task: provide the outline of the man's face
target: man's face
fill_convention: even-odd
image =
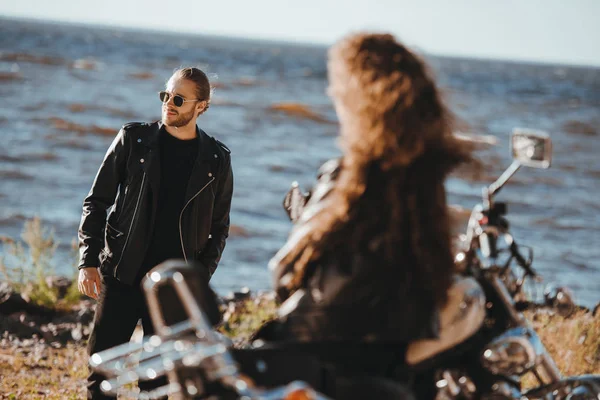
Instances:
[[[195,120],[198,114],[202,109],[203,102],[196,101],[196,88],[195,83],[186,79],[175,79],[171,78],[168,82],[165,91],[169,93],[169,100],[162,104],[162,121],[166,126],[177,127],[183,127]],[[179,108],[174,104],[173,97],[179,94],[185,101]]]

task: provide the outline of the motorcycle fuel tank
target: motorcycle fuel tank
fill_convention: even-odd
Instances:
[[[456,276],[454,282],[449,291],[448,302],[440,312],[440,331],[439,338],[418,340],[409,344],[406,355],[406,362],[410,365],[416,365],[446,350],[463,342],[478,331],[486,315],[485,306],[486,299],[482,289],[475,279]]]

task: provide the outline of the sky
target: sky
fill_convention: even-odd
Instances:
[[[170,0],[104,0],[100,1],[80,0],[0,0],[0,16],[17,17],[173,31],[299,42],[330,44],[350,32],[362,30],[391,32],[405,43],[428,54],[504,59],[522,61],[600,66],[600,0],[374,0],[366,1],[344,0],[230,0]]]

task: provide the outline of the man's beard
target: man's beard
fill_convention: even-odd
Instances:
[[[191,122],[194,116],[194,112],[193,110],[189,112],[184,114],[178,114],[175,120],[171,120],[169,123],[167,120],[168,116],[164,111],[163,114],[162,121],[165,125],[173,127],[180,127],[185,126]]]

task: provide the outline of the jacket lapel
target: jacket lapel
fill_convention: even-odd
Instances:
[[[151,124],[145,137],[141,138],[142,143],[145,147],[145,161],[142,167],[146,175],[152,192],[153,204],[153,210],[156,210],[158,198],[158,193],[160,185],[160,154],[159,143],[160,131],[162,127],[162,122],[156,122]]]
[[[197,157],[192,170],[186,191],[185,204],[195,196],[200,191],[207,187],[216,176],[213,175],[214,172],[211,164],[218,157],[212,145],[210,137],[205,132],[196,127],[197,131],[199,148]]]

